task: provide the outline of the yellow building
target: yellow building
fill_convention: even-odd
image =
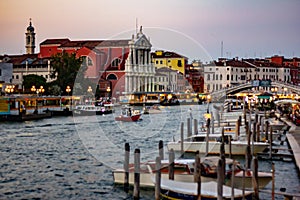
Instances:
[[[187,64],[188,60],[189,59],[185,57],[174,52],[171,52],[159,50],[152,53],[151,54],[152,61],[154,65],[154,66],[158,68],[167,67],[171,69],[183,73],[181,74],[185,74],[185,68]]]

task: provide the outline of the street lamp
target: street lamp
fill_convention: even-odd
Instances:
[[[43,86],[40,86],[40,88],[38,90],[39,93],[43,94],[45,92],[45,88],[44,90]]]
[[[6,85],[5,92],[9,94],[14,92],[14,90],[15,86],[13,85],[8,85],[7,87]]]
[[[87,90],[88,93],[92,93],[92,89],[90,85]]]
[[[110,97],[111,88],[108,86],[106,90],[107,92],[108,97]]]
[[[31,87],[31,91],[33,92],[33,95],[36,91],[36,89],[34,85]]]
[[[70,86],[67,86],[66,91],[68,94],[69,97],[69,93],[71,92],[71,90]]]
[[[89,96],[92,96],[92,87],[90,86],[89,85],[87,91],[88,93],[88,101],[91,101],[91,98]]]
[[[287,92],[288,89],[285,87],[283,88],[284,92],[284,96],[286,96]]]

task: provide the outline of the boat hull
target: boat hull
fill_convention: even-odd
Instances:
[[[184,199],[197,200],[197,190],[198,184],[196,183],[184,183],[184,182],[161,179],[161,195],[163,199]],[[218,187],[217,182],[211,181],[212,182],[201,183],[201,199],[210,200],[217,200],[218,198]],[[252,192],[246,191],[245,192],[243,196],[243,191],[238,189],[234,189],[234,195],[233,199],[238,200],[246,199],[248,200],[252,199]],[[225,186],[223,186],[223,190],[222,199],[232,199],[231,191],[231,187]]]
[[[140,175],[140,187],[150,187],[150,188],[155,186],[152,180],[152,178],[156,175],[149,173],[141,172]],[[259,189],[260,189],[264,188],[272,179],[272,175],[269,173],[262,172],[258,172],[259,180],[258,179]],[[118,169],[113,171],[113,176],[115,185],[116,184],[125,184],[125,171],[122,169]],[[174,174],[174,180],[177,181],[183,182],[190,183],[194,182],[194,175],[192,174]],[[235,174],[234,181],[234,188],[244,189],[243,188],[243,179],[242,172]],[[245,175],[244,183],[245,185],[245,189],[253,189],[252,182],[252,173],[250,172]],[[201,177],[201,182],[205,183],[208,182],[213,181],[217,181],[217,178],[202,176]],[[129,175],[129,183],[130,185],[134,185],[134,172],[130,172]],[[167,173],[161,173],[161,177],[165,179],[169,179],[169,174]],[[225,184],[227,186],[231,186],[231,179],[228,179]]]
[[[141,115],[135,115],[129,116],[125,116],[119,115],[121,116],[115,117],[116,122],[117,121],[122,121],[127,122],[138,121],[139,120]]]

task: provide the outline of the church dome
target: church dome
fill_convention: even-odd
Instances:
[[[34,27],[32,25],[31,20],[28,27],[27,26],[27,31],[35,32],[34,31]]]

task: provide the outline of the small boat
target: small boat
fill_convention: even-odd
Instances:
[[[194,182],[194,159],[176,159],[174,162],[174,178],[176,181],[187,182]],[[201,182],[208,182],[217,180],[217,164],[220,158],[221,157],[213,156],[211,157],[207,157],[201,158]],[[231,159],[226,158],[226,173],[225,171],[226,176],[225,185],[231,186],[231,182],[232,170],[231,166],[235,161],[236,167],[234,173],[235,173],[234,182],[234,187],[242,189],[243,184],[243,169],[240,165],[240,163]],[[153,187],[155,186],[151,179],[152,176],[155,172],[155,161],[149,161],[140,164],[140,187]],[[258,172],[258,181],[260,189],[265,187],[272,179],[272,174],[267,172]],[[114,183],[119,184],[124,184],[125,180],[124,176],[125,172],[124,169],[115,169],[113,171]],[[169,160],[161,160],[161,173],[162,177],[167,179],[169,176]],[[244,184],[246,189],[252,189],[252,170],[247,170],[245,174],[244,180]],[[132,162],[129,166],[129,184],[134,185],[134,165]]]
[[[175,160],[174,163],[174,174],[175,180],[186,182],[193,182],[194,178],[193,177],[193,170],[194,169],[190,168],[194,162],[194,159],[184,159],[180,160]],[[146,161],[148,162],[141,163],[140,166],[140,186],[143,187],[153,187],[155,186],[151,178],[155,172],[155,161]],[[119,184],[124,184],[125,182],[125,173],[124,169],[114,169],[113,172],[114,183]],[[162,177],[168,178],[169,176],[169,161],[167,160],[162,160],[161,163],[161,171]],[[134,183],[134,165],[132,162],[129,166],[129,184],[133,185]]]
[[[156,105],[144,107],[143,110],[143,114],[157,114],[162,113],[162,111],[159,106],[158,104],[154,104]]]
[[[104,103],[100,105],[101,104],[93,104],[95,103],[81,105],[77,105],[73,111],[74,114],[79,115],[100,115],[109,114],[114,112],[114,104],[113,104],[110,102],[104,102]]]
[[[197,200],[197,192],[198,184],[193,182],[188,182],[190,183],[179,181],[174,180],[170,180],[163,178],[161,178],[161,197],[164,199],[169,199],[173,200],[180,199],[186,199]],[[209,181],[211,182],[201,182],[201,199],[204,200],[214,200],[218,199],[218,186],[217,182],[213,181]],[[234,197],[233,199],[245,199],[249,200],[252,199],[252,191],[245,191],[238,189],[234,188]],[[222,199],[232,199],[232,189],[231,187],[223,185]]]
[[[121,113],[119,116],[115,117],[116,122],[117,121],[121,121],[128,122],[136,121],[140,120],[141,114],[140,110],[137,110],[126,106],[122,108]]]
[[[206,153],[207,143],[208,145],[208,154],[217,155],[221,154],[220,153],[220,149],[222,142],[221,143],[222,134],[210,134],[208,138],[208,142],[206,142],[206,134],[201,133],[203,134],[194,135],[187,138],[183,141],[183,151],[186,152],[190,152],[194,153],[198,151],[199,151],[200,154]],[[231,143],[231,151],[232,155],[244,155],[246,151],[247,145],[248,147],[248,142],[243,140],[232,140]],[[255,155],[264,151],[269,145],[268,143],[264,142],[255,142],[250,145],[254,145],[254,149],[253,154]],[[181,151],[181,140],[173,142],[175,141],[173,141],[168,143],[167,146],[168,150],[172,149],[177,152]],[[225,135],[225,154],[229,154],[229,151],[230,147],[229,142],[228,135]]]
[[[243,187],[243,178],[244,180],[244,188],[247,189],[251,189],[253,188],[252,181],[252,172],[249,168],[245,170],[245,175],[243,174],[244,170],[240,163],[232,159],[226,157],[225,162],[226,162],[225,167],[225,185],[230,186],[232,185],[232,181],[231,177],[233,172],[234,174],[234,180],[233,187],[236,188],[242,189]],[[204,182],[212,181],[216,181],[218,172],[217,171],[218,162],[220,158],[221,157],[215,156],[210,156],[208,157],[204,157],[201,161],[201,180]],[[259,170],[258,175],[258,180],[259,188],[261,189],[265,187],[271,180],[272,182],[272,173],[268,172],[260,172]],[[235,168],[234,173],[232,170],[232,165],[235,164]]]

